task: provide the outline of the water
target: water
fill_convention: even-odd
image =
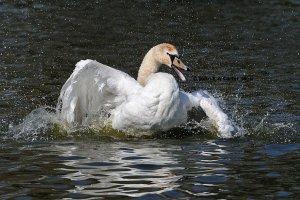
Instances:
[[[290,145],[276,144],[261,145],[256,142],[236,141],[204,141],[196,139],[188,139],[184,140],[169,140],[117,141],[77,142],[26,143],[21,144],[9,143],[3,144],[1,150],[1,163],[9,163],[9,167],[5,166],[1,167],[1,198],[30,197],[35,199],[46,198],[80,198],[85,199],[92,198],[99,199],[99,197],[117,199],[128,197],[139,197],[143,199],[175,199],[206,198],[219,199],[223,198],[236,199],[247,198],[251,199],[260,198],[294,198],[300,196],[299,165],[300,144],[294,144]]]
[[[238,1],[227,2],[223,1],[163,1],[159,2],[137,1],[95,1],[91,2],[81,1],[12,1],[0,0],[0,139],[1,146],[0,199],[122,199],[262,199],[296,199],[300,197],[300,135],[299,131],[300,19],[300,3],[294,0],[258,2]],[[88,129],[72,130],[67,134],[59,130],[53,109],[56,105],[61,87],[72,72],[77,61],[90,58],[120,69],[135,77],[142,58],[149,48],[161,42],[175,43],[183,56],[183,61],[192,68],[191,73],[185,73],[187,83],[180,83],[180,87],[187,91],[206,89],[217,97],[226,113],[243,128],[243,136],[231,139],[222,139],[211,133],[204,122],[190,122],[182,127],[153,138],[131,138],[109,137],[101,132]]]

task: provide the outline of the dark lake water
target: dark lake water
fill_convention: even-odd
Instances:
[[[0,199],[9,199],[172,199],[300,199],[300,97],[300,2],[296,0],[248,1],[149,1],[142,0],[128,1],[88,1],[0,0]],[[200,123],[191,122],[160,137],[148,138],[110,138],[86,129],[76,130],[70,136],[63,135],[55,126],[55,108],[61,87],[73,71],[76,61],[89,58],[120,69],[135,77],[144,54],[153,46],[164,41],[175,44],[183,55],[183,59],[193,70],[185,75],[188,81],[179,85],[186,91],[201,89],[207,90],[219,100],[223,109],[243,130],[240,137],[229,139],[218,138]],[[166,72],[173,73],[166,68]]]

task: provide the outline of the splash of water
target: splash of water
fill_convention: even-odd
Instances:
[[[233,107],[228,110],[229,106],[223,105],[226,112],[231,114],[230,118],[238,124],[239,130],[238,137],[250,138],[252,139],[270,142],[273,143],[288,143],[295,142],[299,141],[300,137],[300,133],[297,131],[292,122],[272,122],[272,116],[268,110],[261,116],[257,116],[254,118],[249,115],[253,113],[253,110],[246,110],[241,103],[243,89],[243,85],[237,89],[237,93],[234,97],[234,103]],[[224,103],[222,94],[217,93],[213,94],[219,99],[221,99],[220,103]],[[271,108],[271,111],[274,111],[274,108]]]
[[[250,127],[249,126],[249,131],[247,135],[248,137],[262,140],[267,141],[273,143],[293,143],[299,141],[299,139],[300,135],[294,127],[294,124],[290,122],[283,122],[271,123],[270,120],[271,116],[268,111],[262,118],[259,122]]]
[[[113,129],[108,119],[103,117],[99,118],[101,120],[94,120],[83,126],[76,126],[70,127],[65,125],[57,116],[54,108],[48,107],[41,107],[34,110],[23,119],[23,122],[17,125],[10,125],[8,131],[5,135],[4,139],[22,140],[29,141],[45,141],[61,139],[72,138],[111,138],[125,139],[132,138],[152,138],[171,137],[173,138],[194,135],[200,135],[211,138],[217,138],[218,136],[217,131],[208,120],[203,119],[199,122],[192,119],[185,124],[170,131],[164,132],[143,131],[129,130],[124,132]]]
[[[5,135],[4,139],[24,140],[28,141],[45,140],[49,140],[53,139],[53,135],[50,133],[55,130],[55,125],[59,125],[61,123],[56,117],[54,111],[53,113],[53,108],[49,107],[41,107],[34,110],[22,120],[24,121],[18,125],[15,126],[10,124],[8,132]]]
[[[207,118],[203,118],[199,121],[195,120],[199,117],[192,118],[185,124],[166,132],[155,132],[147,131],[143,132],[134,130],[130,130],[126,132],[119,131],[112,128],[107,115],[105,115],[99,120],[90,121],[90,122],[84,126],[67,127],[57,116],[54,108],[48,107],[41,107],[34,110],[22,120],[24,121],[17,126],[10,125],[9,130],[5,135],[5,139],[32,141],[45,141],[70,138],[87,138],[97,139],[108,138],[126,139],[133,138],[171,138],[180,138],[189,136],[215,139],[221,137],[217,130]],[[237,132],[234,137],[244,137],[275,142],[290,142],[299,138],[299,136],[294,128],[292,123],[270,123],[268,119],[272,116],[268,112],[257,122],[248,119],[248,115],[251,111],[241,112],[237,103],[231,113],[231,119],[237,123]],[[218,98],[219,102],[224,103],[222,96]],[[236,101],[239,102],[239,96],[237,96]]]

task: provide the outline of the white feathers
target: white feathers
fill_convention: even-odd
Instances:
[[[57,107],[57,112],[60,118],[65,121],[67,125],[79,125],[87,123],[91,120],[102,117],[99,115],[103,112],[109,113],[113,128],[121,130],[135,129],[138,130],[167,130],[180,125],[187,121],[187,112],[194,107],[198,108],[201,107],[206,114],[216,125],[220,133],[225,137],[229,137],[234,130],[234,126],[219,106],[216,100],[205,91],[200,90],[192,93],[192,94],[179,91],[178,84],[172,75],[165,73],[154,73],[147,79],[147,83],[144,88],[134,79],[125,73],[92,60],[82,60],[76,64],[74,71],[62,88]]]

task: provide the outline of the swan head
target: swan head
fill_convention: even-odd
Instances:
[[[190,68],[183,63],[181,59],[175,46],[171,44],[164,43],[156,46],[160,49],[159,55],[157,55],[161,64],[166,65],[175,70],[175,71],[179,77],[182,81],[187,81],[181,71],[190,71]]]
[[[174,69],[177,74],[182,81],[186,80],[184,76],[181,71],[190,71],[190,68],[185,65],[182,61],[175,46],[171,44],[166,43],[162,43],[151,48],[145,56],[140,67],[138,74],[137,81],[143,86],[147,85],[147,81],[151,74],[153,74],[159,71],[161,65],[165,65],[170,67],[170,68]]]

